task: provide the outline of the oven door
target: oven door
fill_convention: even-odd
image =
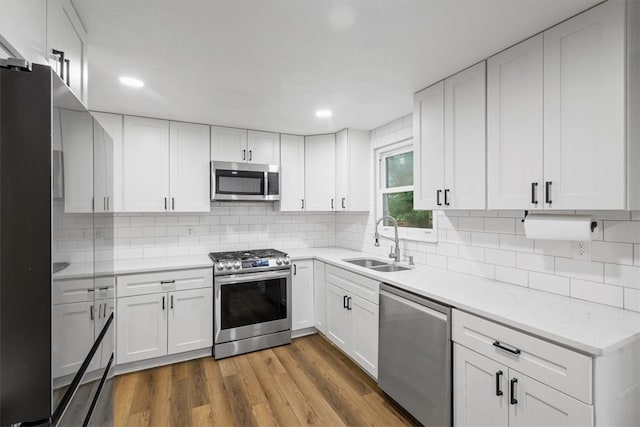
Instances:
[[[215,278],[214,325],[215,330],[214,343],[218,344],[287,330],[291,329],[291,280],[290,269],[257,273],[249,273],[225,276]]]

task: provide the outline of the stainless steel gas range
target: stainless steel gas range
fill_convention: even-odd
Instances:
[[[214,264],[214,357],[218,359],[280,345],[291,343],[291,287],[290,260],[286,253],[271,249],[246,251],[212,253],[208,254]]]

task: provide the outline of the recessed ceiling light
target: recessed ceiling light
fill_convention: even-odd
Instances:
[[[315,113],[317,117],[322,118],[327,118],[332,116],[332,111],[330,110],[319,110]]]
[[[140,80],[132,77],[123,76],[119,78],[120,83],[124,85],[136,88],[144,87],[144,83]]]

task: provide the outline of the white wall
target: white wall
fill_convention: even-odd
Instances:
[[[525,239],[522,222],[524,211],[439,211],[438,216],[438,243],[402,241],[402,254],[413,255],[417,263],[494,279],[515,285],[528,287],[632,310],[640,311],[640,212],[612,211],[589,212],[600,223],[600,232],[591,245],[591,261],[577,261],[572,258],[571,242],[533,240]],[[372,189],[371,212],[367,214],[336,213],[336,244],[342,247],[386,256],[393,242],[382,240],[380,249],[373,246],[375,216]],[[408,115],[378,128],[370,132],[372,149],[412,137],[412,116]]]

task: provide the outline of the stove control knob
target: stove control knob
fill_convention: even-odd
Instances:
[[[238,261],[236,261],[233,266],[235,270],[236,269],[240,269],[241,267],[241,263]]]
[[[231,262],[227,262],[225,263],[225,267],[227,270],[231,270],[232,268],[232,264]]]
[[[290,263],[290,259],[289,257],[285,257],[283,261],[285,265],[289,265]]]
[[[218,271],[222,271],[224,268],[224,264],[219,262],[215,264],[216,268]]]
[[[276,260],[276,264],[278,265],[282,265],[283,261],[282,258],[278,257]]]

